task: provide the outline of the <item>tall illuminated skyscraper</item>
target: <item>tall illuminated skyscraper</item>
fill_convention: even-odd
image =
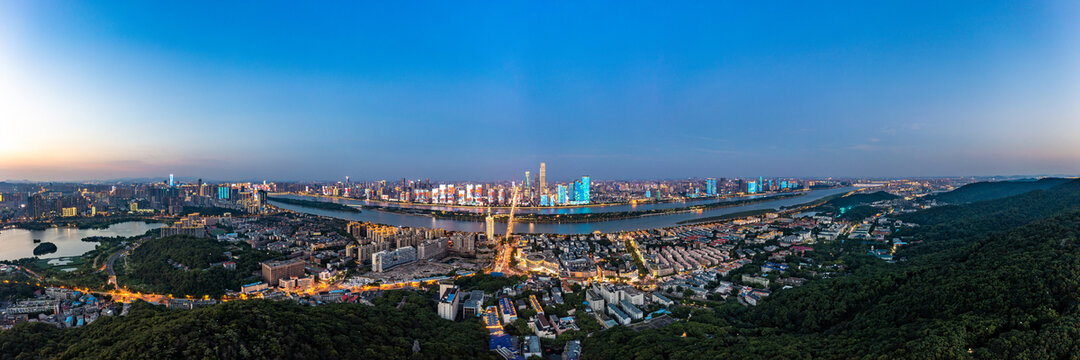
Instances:
[[[717,193],[717,180],[714,178],[710,178],[706,179],[706,195],[711,196],[716,195]]]
[[[494,218],[490,213],[485,217],[486,233],[486,237],[489,241],[494,239]]]
[[[168,185],[169,187],[173,187],[174,185],[174,175],[172,174],[169,175],[169,180]]]
[[[581,182],[578,188],[578,192],[577,201],[581,202],[585,204],[590,204],[590,176],[584,176],[581,178]]]
[[[559,204],[563,204],[567,203],[568,199],[567,198],[567,187],[564,185],[557,185],[557,197],[556,202]]]
[[[530,177],[530,173],[529,171],[525,171],[525,177],[524,186],[523,190],[525,199],[526,198],[531,198]]]
[[[540,163],[540,168],[538,184],[539,188],[539,194],[542,196],[546,195],[546,164],[543,162]]]

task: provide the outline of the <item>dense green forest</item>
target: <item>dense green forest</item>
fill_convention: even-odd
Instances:
[[[849,208],[861,205],[873,203],[879,201],[896,199],[898,196],[882,191],[870,193],[859,193],[848,196],[840,197],[829,200],[826,204],[827,205],[838,208]]]
[[[44,255],[54,253],[58,250],[56,244],[49,242],[43,242],[36,246],[33,250],[33,254],[36,256]]]
[[[1065,183],[1070,181],[1070,179],[1058,178],[1044,178],[1037,180],[999,181],[995,182],[979,182],[965,185],[957,189],[947,192],[934,195],[932,198],[942,202],[955,204],[968,203],[1003,198],[1024,193],[1035,190],[1042,190],[1051,188]]]
[[[355,304],[333,304],[311,307],[285,301],[254,300],[234,302],[192,310],[172,310],[144,303],[135,304],[130,314],[124,317],[105,317],[86,327],[62,330],[45,324],[23,323],[11,330],[0,332],[0,359],[411,359],[494,359],[495,354],[487,350],[487,331],[476,317],[456,323],[439,318],[427,294],[393,290],[374,300],[375,306]],[[395,308],[404,295],[409,298],[401,309]],[[419,352],[413,353],[414,340],[418,342]]]
[[[1069,358],[1080,352],[1080,225],[1080,182],[1074,181],[1049,189],[998,200],[938,208],[907,216],[924,225],[905,232],[917,242],[900,253],[906,260],[895,264],[872,262],[854,269],[851,275],[816,281],[804,286],[779,292],[754,309],[728,304],[710,309],[683,309],[675,315],[688,319],[662,329],[636,332],[625,328],[610,329],[585,340],[587,358],[610,359],[819,358],[1026,358],[1030,359]]]
[[[256,280],[254,272],[259,270],[259,262],[274,258],[275,254],[253,249],[245,243],[230,244],[214,240],[181,236],[169,237],[149,240],[131,252],[126,262],[122,260],[117,262],[119,283],[137,291],[152,293],[201,296],[205,295],[222,296],[226,289],[238,290],[243,283]],[[234,260],[237,264],[235,271],[210,264]],[[227,251],[232,253],[235,259],[225,256]]]
[[[839,216],[840,219],[854,222],[858,222],[873,216],[882,211],[882,209],[866,205],[860,205],[852,208],[843,210]]]

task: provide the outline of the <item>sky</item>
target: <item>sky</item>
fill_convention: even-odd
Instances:
[[[0,179],[75,180],[178,176],[226,180],[300,180],[429,178],[451,180],[512,180],[546,162],[550,180],[589,175],[596,179],[774,176],[842,176],[881,177],[1040,174],[1080,174],[1080,3],[1069,1],[636,2],[445,2],[151,2],[0,0]]]

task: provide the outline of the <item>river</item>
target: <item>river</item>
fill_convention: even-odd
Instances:
[[[699,212],[687,212],[646,216],[628,219],[611,220],[583,223],[516,223],[514,229],[516,233],[584,234],[599,231],[605,233],[676,226],[678,222],[753,210],[774,209],[811,202],[829,196],[855,190],[853,187],[831,189],[811,190],[799,196],[738,206],[712,209]],[[279,203],[271,200],[270,203],[281,208],[303,213],[343,219],[399,226],[437,228],[455,231],[484,232],[484,223],[480,221],[438,219],[427,216],[403,214],[364,209],[361,213],[344,212],[312,208],[303,206]],[[506,223],[495,223],[496,233],[506,232]],[[333,202],[350,204],[354,200],[328,199]],[[629,204],[615,206],[591,207],[594,209],[624,206],[630,208]],[[628,210],[646,210],[641,205]],[[681,206],[690,206],[685,202],[679,202]],[[312,197],[303,197],[289,196],[291,197],[312,199]],[[650,205],[665,205],[669,203]]]
[[[539,214],[554,215],[599,213],[614,212],[638,211],[660,209],[679,208],[714,203],[719,203],[775,196],[783,194],[765,194],[736,197],[687,199],[681,201],[659,202],[649,202],[638,204],[615,204],[605,205],[601,204],[569,207],[520,207],[514,212],[518,214]],[[344,204],[370,206],[376,206],[443,211],[482,213],[488,212],[489,208],[476,206],[463,206],[443,204],[412,204],[396,202],[337,198],[331,197],[286,194],[273,196],[286,198],[327,201]],[[509,207],[494,207],[489,210],[496,214],[504,214],[509,212]]]
[[[0,230],[0,260],[16,260],[21,258],[34,257],[33,250],[38,244],[34,243],[33,239],[39,239],[43,242],[51,242],[57,246],[57,252],[43,255],[42,258],[48,258],[78,256],[94,249],[98,243],[80,241],[84,238],[95,236],[111,237],[140,235],[152,229],[161,228],[164,224],[157,223],[146,223],[139,221],[131,221],[111,225],[107,228],[103,229],[51,228],[43,230],[11,229]]]

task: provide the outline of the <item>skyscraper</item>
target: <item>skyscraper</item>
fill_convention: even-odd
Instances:
[[[539,188],[539,194],[542,196],[546,195],[546,164],[543,162],[540,163],[540,168],[538,184]]]
[[[580,184],[578,187],[578,192],[577,201],[586,204],[590,203],[590,176],[582,176]]]
[[[565,204],[567,201],[567,187],[564,185],[557,185],[557,197],[556,202],[559,204]]]
[[[711,196],[716,195],[717,193],[717,180],[714,178],[710,178],[706,179],[706,195]]]
[[[525,170],[525,174],[524,189],[523,188],[525,198],[531,198],[530,179],[530,172]]]
[[[174,175],[172,174],[169,175],[169,180],[168,185],[169,187],[173,187],[174,185]]]

